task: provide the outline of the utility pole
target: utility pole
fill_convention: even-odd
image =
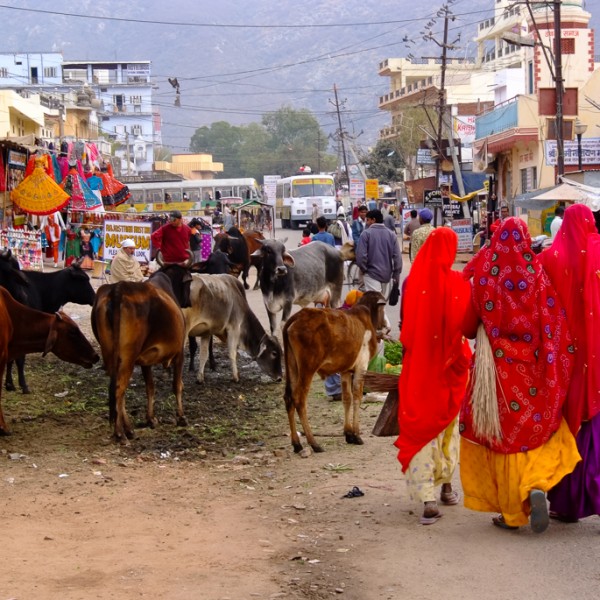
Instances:
[[[445,97],[445,79],[447,59],[448,39],[449,17],[449,10],[445,5],[444,10],[444,30],[442,47],[440,89],[439,93],[438,116],[437,141],[438,153],[438,158],[436,161],[436,189],[440,188],[440,175],[442,155],[441,154],[444,116],[446,108]]]
[[[317,169],[318,173],[321,173],[321,133],[320,128],[319,126],[317,133]]]
[[[338,100],[337,86],[334,82],[333,90],[334,88],[335,103],[333,103],[336,109],[339,131],[342,153],[344,165],[347,181],[348,189],[348,193],[350,193],[350,176],[347,164],[347,160],[344,139],[344,131],[342,127],[340,108]]]
[[[125,134],[126,150],[127,170],[127,175],[130,175],[130,157],[129,138],[129,134],[126,130]]]
[[[554,16],[554,50],[556,103],[556,119],[555,123],[556,127],[557,159],[557,174],[560,179],[564,174],[564,142],[563,119],[563,100],[564,90],[563,86],[564,82],[562,74],[562,58],[561,35],[561,0],[553,0]]]

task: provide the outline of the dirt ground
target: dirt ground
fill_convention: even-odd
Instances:
[[[99,368],[88,371],[48,358],[29,357],[27,371],[33,395],[3,392],[3,407],[13,434],[0,440],[0,499],[3,535],[0,600],[166,599],[171,600],[323,599],[338,596],[349,600],[463,598],[597,599],[600,582],[600,521],[594,517],[574,525],[554,524],[541,536],[526,529],[507,533],[491,526],[490,515],[471,512],[460,506],[443,508],[444,517],[431,527],[418,525],[418,508],[410,503],[391,439],[369,435],[381,407],[383,395],[367,394],[361,416],[364,446],[347,446],[342,436],[342,405],[326,400],[321,382],[314,383],[308,412],[316,435],[327,451],[304,458],[292,453],[282,398],[283,384],[268,381],[247,358],[240,359],[242,383],[230,383],[228,361],[218,352],[218,373],[208,373],[206,385],[198,386],[186,371],[184,400],[189,427],[176,428],[168,379],[158,374],[157,411],[161,423],[154,431],[136,426],[137,438],[124,448],[113,443],[107,417],[107,378]],[[144,415],[143,384],[137,372],[128,395],[128,409],[137,422]],[[90,337],[87,309],[67,305]],[[356,485],[365,493],[363,497],[342,497]]]

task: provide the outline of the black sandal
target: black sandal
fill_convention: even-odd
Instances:
[[[355,486],[341,498],[351,498],[364,496],[364,492],[361,491],[359,487]]]
[[[511,526],[506,523],[503,516],[501,515],[492,518],[492,521],[493,525],[502,529],[509,530],[517,530],[520,528],[517,526]]]

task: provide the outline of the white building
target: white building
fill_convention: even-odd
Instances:
[[[160,126],[154,126],[161,121],[153,109],[152,98],[151,65],[150,61],[64,61],[62,65],[63,71],[63,84],[68,85],[88,84],[94,91],[102,106],[100,114],[100,132],[106,135],[119,144],[114,154],[122,159],[122,173],[133,175],[143,171],[151,171],[154,163],[154,144],[161,145]]]

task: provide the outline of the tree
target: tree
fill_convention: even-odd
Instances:
[[[212,154],[215,161],[224,162],[224,177],[253,177],[260,180],[264,174],[278,174],[284,176],[296,173],[302,164],[309,164],[314,172],[335,170],[336,156],[326,153],[327,138],[313,114],[307,109],[296,110],[290,107],[282,107],[281,109],[265,114],[260,123],[252,123],[242,126],[235,126],[223,121],[215,122],[209,127],[205,126],[197,129],[191,139],[190,148],[192,152],[208,152]]]
[[[375,146],[362,161],[366,165],[367,173],[370,178],[378,179],[380,182],[391,183],[403,180],[402,169],[406,166],[396,141],[392,140],[378,140]]]

